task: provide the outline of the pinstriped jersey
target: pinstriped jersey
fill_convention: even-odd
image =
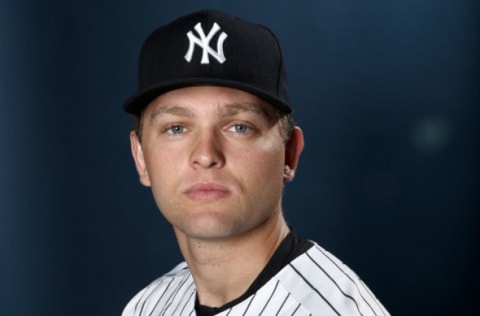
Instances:
[[[342,315],[381,316],[390,315],[387,311],[355,273],[331,254],[314,242],[313,246],[287,264],[277,273],[256,291],[241,301],[215,315],[224,316],[255,316],[262,315],[301,316],[308,315],[335,316]],[[196,315],[195,308],[196,290],[192,276],[185,262],[177,266],[171,271],[153,282],[141,291],[128,303],[123,312],[122,316],[157,316]]]

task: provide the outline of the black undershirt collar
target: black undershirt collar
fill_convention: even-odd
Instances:
[[[212,307],[200,305],[198,301],[198,296],[196,297],[195,308],[197,316],[212,316],[226,310],[244,300],[259,290],[264,285],[284,267],[294,259],[305,252],[313,245],[312,242],[296,234],[292,230],[287,236],[286,236],[272,256],[268,263],[244,294],[237,298],[220,307]]]

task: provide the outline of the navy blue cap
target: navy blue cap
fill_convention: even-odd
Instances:
[[[125,111],[132,114],[138,114],[154,99],[160,94],[179,88],[198,85],[212,85],[236,88],[253,94],[270,103],[284,113],[290,113],[291,109],[289,104],[285,64],[279,43],[275,35],[266,27],[248,22],[220,11],[206,10],[189,14],[155,30],[147,37],[141,49],[139,61],[139,91],[129,98],[124,105]]]

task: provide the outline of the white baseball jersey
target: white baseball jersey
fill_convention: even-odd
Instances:
[[[383,316],[389,314],[379,301],[375,297],[357,275],[335,257],[313,242],[313,246],[285,265],[272,277],[254,292],[240,301],[216,314],[223,316],[235,316],[239,315],[250,316],[293,315],[297,316],[310,315],[333,316],[342,315]],[[153,282],[134,297],[124,309],[122,316],[197,315],[195,310],[196,294],[195,286],[191,273],[184,261],[168,273]]]

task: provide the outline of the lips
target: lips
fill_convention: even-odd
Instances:
[[[199,183],[201,184],[196,184],[188,188],[185,192],[185,194],[189,199],[199,201],[213,201],[223,199],[229,196],[231,193],[229,189],[222,185],[214,183]]]

